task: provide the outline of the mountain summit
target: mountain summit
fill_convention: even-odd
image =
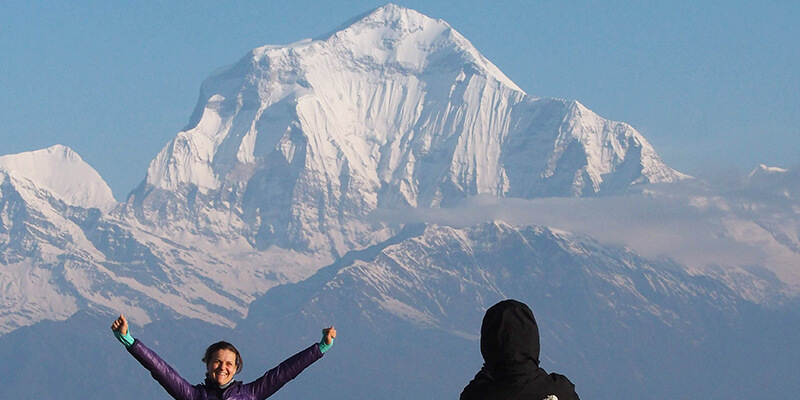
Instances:
[[[387,5],[320,39],[255,49],[234,65],[216,73],[202,84],[199,102],[187,128],[164,147],[150,166],[145,180],[129,199],[125,210],[146,224],[228,240],[243,237],[260,250],[273,245],[305,252],[330,252],[335,255],[385,239],[387,230],[363,222],[365,216],[379,208],[440,207],[477,194],[527,198],[551,196],[591,196],[624,192],[637,183],[676,181],[684,176],[664,165],[648,142],[629,125],[605,120],[575,101],[535,98],[526,94],[447,23],[395,5]]]
[[[47,190],[61,200],[71,205],[89,208],[98,208],[104,211],[108,211],[116,205],[112,192],[106,183],[94,169],[83,161],[80,156],[70,148],[62,145],[55,145],[46,149],[9,155],[0,156],[0,174],[4,173],[16,179],[28,182],[38,188]]]

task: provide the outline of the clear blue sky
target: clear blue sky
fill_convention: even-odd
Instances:
[[[688,174],[703,175],[707,169],[748,171],[761,163],[784,167],[800,166],[800,1],[503,1],[394,1],[449,23],[530,95],[578,100],[606,118],[630,123],[646,137],[669,165]],[[0,4],[0,155],[35,150],[59,143],[73,148],[104,177],[120,200],[143,179],[151,158],[186,125],[196,101],[202,80],[217,68],[233,63],[255,47],[270,44],[286,44],[331,31],[353,17],[386,3],[378,1],[327,2],[303,0],[279,1],[35,1],[3,0]]]

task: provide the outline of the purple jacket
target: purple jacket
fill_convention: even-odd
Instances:
[[[206,400],[219,399],[242,400],[263,400],[273,394],[289,381],[293,379],[307,367],[323,356],[317,343],[287,359],[254,381],[246,384],[235,380],[224,390],[214,386],[205,384],[192,385],[183,378],[154,352],[143,344],[138,339],[127,349],[151,374],[156,381],[174,398],[178,400]]]

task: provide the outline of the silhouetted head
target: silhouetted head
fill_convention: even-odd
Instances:
[[[482,323],[481,332],[481,350],[485,363],[485,367],[491,371],[500,367],[526,363],[532,360],[537,366],[539,362],[540,346],[538,327],[532,312],[528,306],[515,300],[504,300],[491,307],[487,310]]]

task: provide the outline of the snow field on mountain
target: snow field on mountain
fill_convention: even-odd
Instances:
[[[10,155],[0,155],[0,169],[21,178],[29,179],[35,182],[39,187],[47,189],[55,193],[63,200],[73,205],[85,207],[96,207],[107,212],[117,204],[113,196],[111,190],[96,171],[87,164],[74,152],[68,147],[61,145],[56,145],[47,149]]]
[[[161,150],[149,166],[145,180],[124,202],[108,213],[115,204],[101,177],[66,146],[0,157],[0,177],[21,195],[19,206],[30,211],[32,220],[22,222],[31,232],[21,244],[5,253],[46,269],[57,265],[69,279],[60,290],[75,301],[100,309],[127,308],[143,321],[176,316],[197,318],[228,327],[249,313],[249,303],[277,285],[302,281],[344,255],[390,239],[410,221],[463,227],[500,219],[514,226],[543,225],[595,236],[606,245],[625,245],[647,257],[672,257],[689,270],[722,279],[748,299],[761,302],[776,290],[787,295],[800,291],[795,224],[739,214],[722,222],[713,215],[735,211],[735,206],[702,211],[705,205],[719,203],[709,196],[692,196],[694,212],[684,206],[684,197],[643,205],[652,194],[646,184],[681,182],[690,178],[666,166],[649,143],[629,124],[606,120],[576,101],[536,98],[523,92],[447,23],[390,4],[325,37],[283,46],[261,46],[206,79],[189,125]],[[390,293],[378,291],[383,309],[423,324],[436,324],[438,311],[418,308]],[[487,207],[465,206],[477,196],[494,197],[498,202]],[[684,215],[663,213],[661,207],[699,213],[698,222]],[[752,179],[789,173],[766,167]],[[777,273],[777,281],[758,274],[749,264]],[[790,200],[795,190],[788,186],[775,195]],[[0,210],[4,227],[17,223]],[[748,209],[773,206],[753,200]],[[35,256],[18,256],[37,248]],[[61,256],[75,259],[58,265]],[[624,283],[622,275],[607,280]],[[597,196],[594,200],[565,198]],[[421,285],[425,279],[408,275]]]
[[[0,314],[0,335],[13,331],[21,327],[31,325],[44,320],[63,320],[74,314],[80,308],[74,297],[60,292],[59,288],[52,282],[54,278],[52,271],[38,267],[30,260],[25,260],[21,262],[2,265],[2,273],[0,273],[0,304],[4,305]]]

